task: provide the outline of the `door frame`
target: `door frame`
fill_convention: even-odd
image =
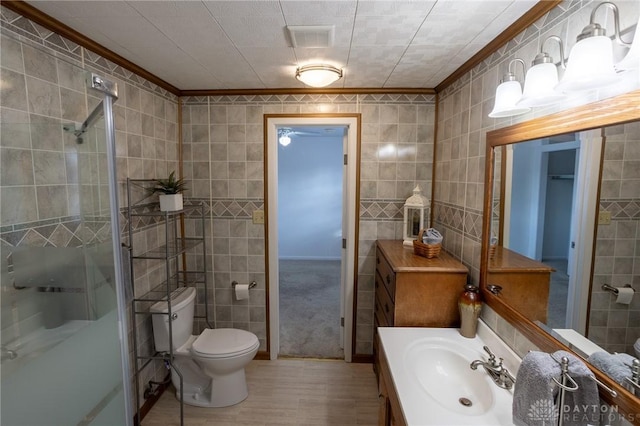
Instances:
[[[267,323],[267,348],[271,360],[277,359],[279,352],[279,272],[277,206],[278,194],[277,175],[278,155],[277,127],[310,126],[343,126],[347,128],[346,135],[348,163],[346,168],[347,190],[343,195],[343,211],[346,210],[347,222],[342,225],[347,228],[346,243],[347,273],[341,298],[344,302],[344,347],[345,361],[351,362],[354,349],[356,318],[357,290],[358,240],[359,212],[359,189],[361,118],[359,113],[349,114],[330,113],[326,114],[264,114],[264,184],[265,206],[265,256],[266,280],[265,285],[268,297],[266,301]]]

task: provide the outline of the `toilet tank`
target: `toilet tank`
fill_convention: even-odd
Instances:
[[[172,292],[170,296],[172,317],[174,317],[172,324],[173,349],[175,350],[185,343],[192,334],[196,290],[192,287],[180,287]],[[150,309],[152,315],[153,331],[156,352],[169,352],[169,324],[168,305],[166,300],[155,303]]]

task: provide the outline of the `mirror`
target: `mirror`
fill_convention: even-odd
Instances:
[[[620,330],[610,330],[610,325],[623,324],[623,309],[615,309],[612,315],[603,307],[615,304],[615,296],[600,288],[606,279],[612,286],[622,286],[629,280],[640,289],[637,266],[634,275],[632,250],[640,250],[636,237],[638,230],[631,224],[595,225],[596,205],[602,210],[605,223],[609,212],[616,219],[618,214],[636,215],[630,212],[637,204],[640,181],[639,162],[630,162],[625,172],[622,163],[640,151],[640,147],[627,143],[629,153],[624,157],[625,128],[631,131],[640,145],[640,124],[629,124],[640,120],[640,90],[493,131],[487,133],[485,176],[485,191],[480,283],[486,303],[543,351],[568,350],[583,355],[552,329],[567,330],[569,325],[577,327],[576,335],[587,335],[611,352],[628,348],[628,337]],[[556,194],[553,202],[544,197],[556,192],[560,194],[579,193],[579,205],[593,207],[573,209],[579,216],[567,219],[550,234],[556,237],[562,232],[565,243],[554,243],[544,248],[544,227],[537,226],[545,217],[556,218],[572,208],[559,205],[559,200],[569,196]],[[640,399],[591,365],[598,380],[618,393],[615,397],[601,388],[601,398],[624,413],[640,413]],[[568,289],[569,297],[579,297],[568,310],[564,304],[559,314],[551,311],[549,302],[560,299],[551,285],[552,275],[565,270],[572,271],[576,289]],[[561,254],[546,255],[570,258],[567,266],[544,262],[542,252],[565,245]],[[604,138],[603,182],[599,183],[601,153],[597,148]],[[635,234],[619,243],[613,238],[617,232],[630,236],[635,228]],[[577,230],[591,219],[591,232],[581,233]],[[628,259],[617,259],[613,255],[601,256],[616,252],[627,253]],[[490,291],[492,284],[503,287],[497,295]],[[573,242],[577,247],[576,253],[569,255],[568,250]],[[627,322],[637,314],[627,309]],[[557,209],[545,212],[544,203]],[[583,183],[595,177],[595,183],[589,186]],[[596,252],[593,277],[590,268]],[[573,173],[564,167],[573,162]],[[623,178],[635,179],[634,183],[625,183]],[[598,188],[602,199],[598,204]],[[522,176],[528,176],[529,180],[522,181]],[[640,306],[640,299],[633,304]]]

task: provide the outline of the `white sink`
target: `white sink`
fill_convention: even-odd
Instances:
[[[473,360],[480,359],[486,360],[488,356],[482,346],[487,345],[499,357],[505,358],[504,364],[515,377],[520,360],[505,344],[482,323],[479,327],[479,336],[473,339],[463,338],[456,328],[380,328],[379,332],[383,350],[388,361],[394,386],[398,395],[403,413],[408,425],[483,425],[494,424],[507,425],[512,424],[512,390],[506,390],[497,386],[482,367],[471,371],[470,364]]]
[[[466,415],[474,415],[483,414],[492,409],[494,398],[491,380],[487,380],[488,374],[477,374],[469,368],[471,360],[476,359],[477,353],[454,341],[441,337],[422,339],[411,344],[406,350],[404,366],[405,373],[415,380],[422,390],[431,398],[448,410]]]

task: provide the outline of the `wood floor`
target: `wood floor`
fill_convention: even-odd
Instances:
[[[261,426],[298,425],[377,425],[378,395],[376,380],[371,364],[346,363],[340,360],[280,359],[275,361],[253,360],[246,369],[249,397],[241,403],[234,406],[222,408],[201,408],[184,404],[184,425],[208,425],[223,426],[242,425]],[[174,395],[173,387],[170,387],[142,421],[142,426],[166,426],[179,425],[179,404]]]

